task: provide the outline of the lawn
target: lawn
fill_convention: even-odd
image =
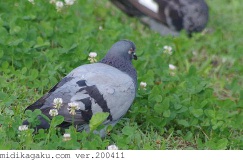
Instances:
[[[243,60],[242,56],[243,48],[243,6],[241,0],[207,0],[210,11],[210,20],[204,32],[195,34],[189,39],[184,31],[178,37],[162,36],[146,27],[137,19],[128,17],[115,7],[107,0],[103,1],[87,0],[76,0],[75,5],[67,6],[58,11],[48,0],[36,0],[33,4],[26,0],[0,1],[0,145],[0,149],[106,149],[107,145],[116,144],[121,149],[205,149],[243,149]],[[114,128],[108,128],[106,138],[101,138],[94,133],[78,132],[72,126],[64,132],[71,134],[71,140],[67,141],[63,140],[63,131],[56,127],[62,120],[60,117],[53,120],[51,130],[41,130],[33,135],[33,129],[19,131],[19,127],[24,119],[28,117],[32,118],[38,114],[38,110],[32,113],[24,113],[24,109],[44,94],[62,78],[73,69],[78,66],[89,63],[88,56],[90,52],[96,52],[98,61],[102,58],[113,43],[122,39],[128,39],[136,43],[138,60],[133,62],[138,74],[138,84],[145,81],[148,85],[144,88],[138,86],[137,96],[130,110],[119,122]],[[165,53],[164,46],[172,46],[172,54]],[[175,65],[175,69],[168,68],[170,64]]]

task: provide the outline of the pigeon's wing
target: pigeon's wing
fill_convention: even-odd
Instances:
[[[114,4],[124,12],[131,16],[141,17],[140,18],[140,20],[144,23],[148,25],[154,30],[159,32],[163,35],[171,34],[172,35],[178,35],[177,31],[182,29],[183,28],[182,24],[183,18],[178,9],[178,4],[174,3],[174,0],[147,0],[149,1],[143,0],[112,0],[110,1]],[[176,4],[176,7],[174,7],[174,4]]]
[[[62,107],[58,111],[60,115],[64,116],[65,123],[71,123],[73,119],[76,125],[88,123],[94,113],[101,112],[108,112],[109,116],[106,122],[117,120],[127,112],[133,101],[135,97],[136,88],[132,79],[132,78],[123,72],[115,68],[105,64],[99,63],[94,64],[84,65],[79,67],[75,69],[69,74],[65,77],[54,87],[45,95],[36,102],[27,108],[31,110],[38,108],[42,110],[45,115],[49,116],[49,110],[53,108],[53,100],[56,98],[63,98],[63,103]],[[76,102],[81,109],[76,112],[77,114],[73,117],[69,114],[68,107],[69,102]]]
[[[183,28],[182,23],[183,19],[182,15],[183,16],[180,12],[180,8],[181,8],[179,1],[169,0],[151,0],[147,1],[143,0],[111,0],[114,4],[124,12],[131,16],[138,16],[138,17],[142,16],[146,16],[163,23],[164,24],[176,30],[180,30]]]
[[[159,17],[160,17],[162,22],[171,28],[178,31],[182,29],[183,29],[183,15],[181,11],[181,7],[182,7],[179,1],[169,0],[171,1],[165,0],[156,0],[159,6],[159,13],[158,11]]]

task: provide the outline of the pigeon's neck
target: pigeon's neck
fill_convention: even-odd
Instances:
[[[127,73],[133,80],[136,88],[137,84],[137,75],[136,71],[133,67],[131,61],[127,61],[127,60],[120,58],[120,59],[116,57],[112,57],[106,58],[108,57],[104,57],[100,62],[101,63],[103,63],[114,67],[122,71],[123,72]]]

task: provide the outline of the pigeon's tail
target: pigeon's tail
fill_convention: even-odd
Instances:
[[[38,131],[40,129],[47,129],[51,126],[50,125],[46,119],[41,116],[38,116],[38,117],[40,124],[39,124],[35,126],[35,130]],[[26,120],[25,121],[24,120],[22,124],[24,125],[28,125],[29,127],[30,123]]]
[[[143,13],[140,11],[130,3],[130,0],[112,0],[110,1],[124,12],[128,14],[130,16],[136,16],[140,17],[141,16],[145,16],[144,13]]]
[[[158,21],[161,21],[161,16],[160,18],[156,10],[156,9],[151,9],[151,5],[154,6],[155,4],[155,8],[159,7],[158,6],[157,4],[153,2],[152,4],[148,2],[147,4],[146,2],[142,4],[140,1],[136,0],[112,0],[110,1],[124,12],[130,16],[142,17],[147,16],[152,18]],[[154,8],[153,6],[152,8]]]

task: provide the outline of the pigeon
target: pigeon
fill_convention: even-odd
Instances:
[[[135,52],[136,48],[134,43],[128,40],[122,40],[115,43],[110,49],[101,61],[94,63],[82,65],[76,68],[69,73],[46,94],[25,109],[33,111],[36,109],[40,109],[42,113],[51,119],[52,118],[49,113],[51,109],[54,109],[53,101],[57,98],[62,99],[62,104],[57,114],[64,116],[64,122],[58,126],[66,128],[73,124],[77,127],[78,131],[85,130],[89,131],[89,122],[93,114],[100,112],[105,112],[109,113],[108,118],[102,123],[106,126],[110,125],[114,126],[118,122],[121,117],[123,117],[130,107],[135,99],[137,87],[137,74],[135,69],[132,64],[132,60],[138,60]],[[40,116],[38,117],[40,124],[36,126],[36,130],[43,129],[47,129],[51,126],[44,117]],[[70,103],[74,103],[79,106],[74,117],[70,114],[69,105]],[[25,120],[22,125],[29,125],[29,121]],[[98,133],[103,137],[105,133]]]
[[[204,0],[109,0],[124,12],[130,16],[134,16],[139,18],[144,23],[150,26],[150,28],[158,32],[162,35],[167,35],[169,34],[177,36],[181,30],[186,30],[186,31],[190,37],[193,32],[201,32],[205,28],[209,18],[208,11],[208,6]]]

